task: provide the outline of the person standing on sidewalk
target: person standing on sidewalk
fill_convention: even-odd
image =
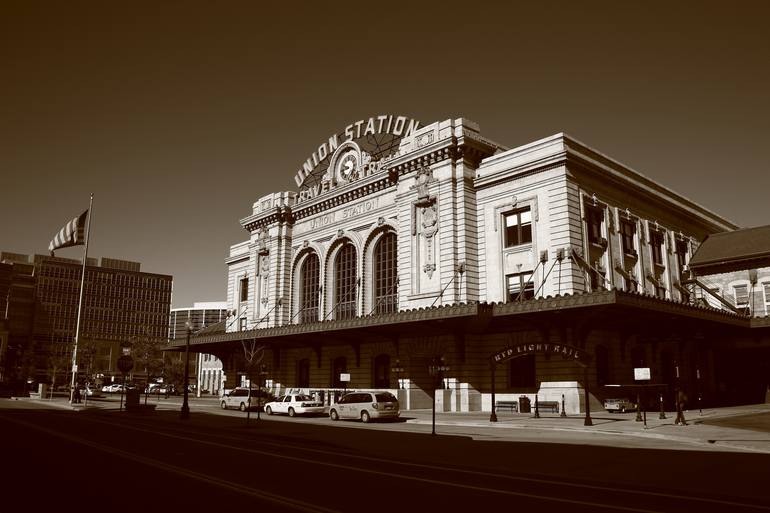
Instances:
[[[682,389],[679,389],[677,393],[676,402],[677,410],[677,414],[675,422],[676,425],[687,425],[684,415],[683,411],[685,403],[686,403],[687,397]]]

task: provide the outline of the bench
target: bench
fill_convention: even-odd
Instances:
[[[537,407],[539,412],[550,409],[551,413],[559,413],[559,401],[537,401]],[[534,404],[533,407],[534,409]]]
[[[496,410],[500,410],[502,408],[506,408],[510,409],[511,412],[515,412],[518,413],[518,401],[496,401]]]

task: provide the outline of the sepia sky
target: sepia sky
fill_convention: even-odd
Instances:
[[[173,308],[225,298],[228,247],[248,238],[238,221],[249,214],[254,200],[268,193],[296,189],[293,175],[316,147],[351,122],[379,114],[400,114],[424,124],[461,116],[479,123],[484,136],[511,148],[562,131],[744,227],[769,224],[770,46],[766,25],[770,8],[760,3],[548,2],[546,6],[495,2],[354,2],[48,2],[6,1],[0,5],[0,251],[47,254],[47,244],[64,223],[87,208],[90,191],[95,194],[90,255],[139,260],[144,271],[174,275]],[[82,258],[82,247],[57,251],[58,256]]]

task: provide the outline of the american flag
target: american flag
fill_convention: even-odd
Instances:
[[[86,220],[89,210],[86,210],[80,215],[69,221],[55,236],[51,241],[49,245],[49,250],[53,256],[54,250],[72,246],[81,245],[85,243],[85,226]]]

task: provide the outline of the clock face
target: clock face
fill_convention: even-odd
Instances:
[[[357,157],[353,151],[350,151],[340,158],[337,165],[337,174],[339,179],[343,181],[348,181],[356,170],[357,164]]]

